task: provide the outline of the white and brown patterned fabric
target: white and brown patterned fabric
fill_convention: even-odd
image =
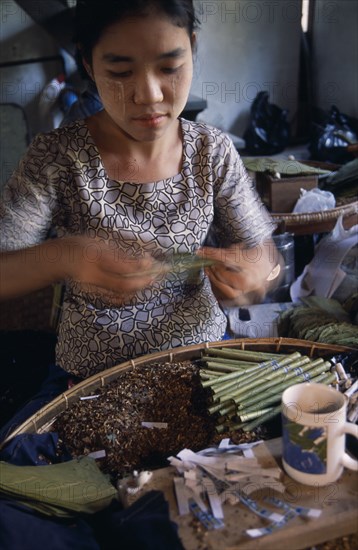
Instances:
[[[178,253],[192,253],[205,243],[224,246],[243,241],[251,247],[270,236],[274,228],[271,218],[260,201],[233,145],[225,134],[204,124],[180,119],[184,145],[182,171],[172,178],[144,184],[108,179],[97,148],[84,121],[79,121],[36,137],[16,170],[5,187],[0,205],[0,243],[3,250],[18,249],[42,242],[52,227],[58,236],[80,234],[114,240],[123,251],[136,253],[140,251],[149,252],[160,258],[166,258]],[[219,341],[224,334],[227,321],[212,292],[203,270],[195,281],[184,272],[173,273],[140,292],[123,307],[116,307],[111,299],[101,298],[84,291],[76,284],[68,281],[58,336],[57,361],[62,368],[81,377],[86,377],[123,361],[151,352],[208,341]]]

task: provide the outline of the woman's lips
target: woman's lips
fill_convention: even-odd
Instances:
[[[166,119],[166,115],[162,114],[149,114],[141,116],[133,118],[134,122],[142,126],[149,127],[154,127],[158,126]]]

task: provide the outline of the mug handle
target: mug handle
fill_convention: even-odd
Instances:
[[[343,455],[342,460],[342,464],[347,468],[356,471],[358,471],[358,460],[356,460],[351,457],[345,452]],[[358,439],[358,425],[356,425],[352,423],[346,422],[343,427],[343,433],[347,433],[352,435],[356,438]]]

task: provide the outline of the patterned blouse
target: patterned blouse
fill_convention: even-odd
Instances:
[[[84,121],[79,121],[36,137],[3,191],[0,206],[1,250],[15,250],[36,244],[47,238],[51,229],[60,237],[79,234],[113,240],[124,251],[137,253],[143,251],[167,259],[178,253],[193,253],[204,244],[225,246],[244,241],[248,247],[256,245],[271,235],[274,228],[272,220],[262,204],[231,141],[224,133],[205,124],[180,119],[184,146],[181,172],[170,178],[145,184],[109,179],[103,166],[99,152]],[[83,378],[130,359],[147,353],[221,339],[226,329],[226,318],[211,290],[209,281],[202,268],[194,277],[192,272],[176,270],[156,281],[154,285],[139,292],[123,306],[117,306],[111,296],[101,297],[71,281],[67,282],[58,336],[57,362],[65,370]]]

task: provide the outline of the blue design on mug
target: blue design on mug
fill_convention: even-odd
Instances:
[[[304,426],[290,420],[284,415],[282,415],[283,439],[283,457],[286,463],[293,468],[304,473],[313,474],[325,474],[327,471],[327,435],[326,428],[322,427],[317,428],[313,427]]]

